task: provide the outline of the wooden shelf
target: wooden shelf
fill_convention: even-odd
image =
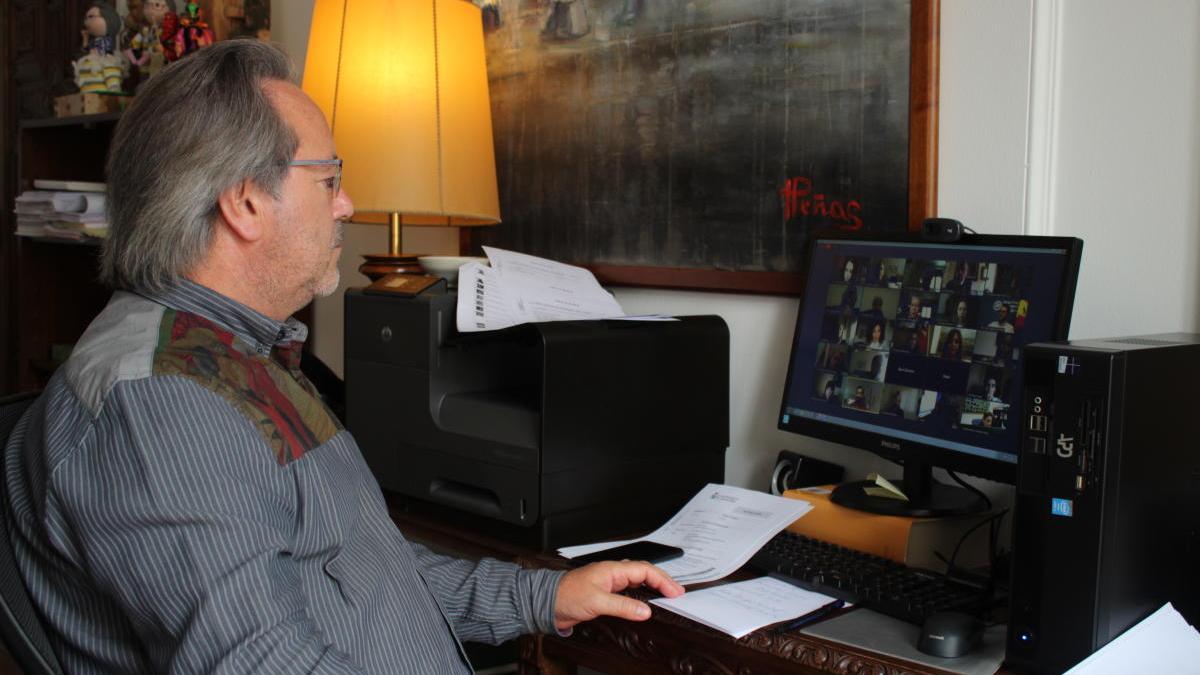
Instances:
[[[109,112],[67,117],[56,117],[19,120],[19,128],[23,130],[41,128],[75,126],[87,126],[115,122],[120,118],[121,112]]]
[[[97,247],[101,245],[101,239],[92,237],[77,240],[54,237],[42,236],[34,236],[14,235],[20,237],[22,240],[42,244],[63,245]]]

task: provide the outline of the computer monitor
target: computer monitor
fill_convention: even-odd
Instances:
[[[931,472],[934,466],[1002,482],[1015,483],[1022,402],[1021,348],[1028,343],[1067,338],[1082,248],[1080,239],[1057,237],[970,235],[952,243],[923,241],[906,235],[893,238],[814,237],[810,244],[806,285],[797,319],[778,428],[871,451],[903,464],[902,490],[908,501],[872,494],[866,481],[843,484],[831,496],[837,504],[879,513],[920,516],[961,514],[984,510],[984,500],[974,492],[934,481]]]

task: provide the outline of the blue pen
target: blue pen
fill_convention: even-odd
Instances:
[[[826,604],[812,611],[797,618],[775,630],[776,633],[780,633],[789,632],[803,626],[821,619],[844,606],[844,600],[837,599]]]

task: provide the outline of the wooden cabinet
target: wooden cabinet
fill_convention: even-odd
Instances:
[[[43,387],[59,361],[103,307],[111,293],[98,280],[99,247],[94,239],[79,243],[42,238],[16,237],[8,233],[13,239],[12,273],[13,301],[9,334],[14,361],[9,391],[23,391]],[[17,133],[17,191],[32,189],[35,179],[75,180],[100,182],[104,180],[104,163],[110,139],[119,115],[110,113],[69,118],[52,118],[19,121]]]

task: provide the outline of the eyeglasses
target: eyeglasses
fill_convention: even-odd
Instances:
[[[322,167],[324,166],[335,167],[335,173],[331,176],[321,181],[325,183],[331,194],[335,196],[339,193],[340,189],[343,160],[339,158],[334,159],[314,160],[294,160],[289,162],[287,166],[315,166]]]

